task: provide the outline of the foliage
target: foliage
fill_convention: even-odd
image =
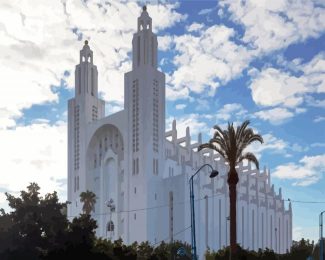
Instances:
[[[212,149],[219,153],[225,160],[229,165],[230,169],[235,168],[236,165],[245,159],[252,162],[259,168],[259,164],[257,159],[253,153],[247,152],[244,153],[244,150],[251,144],[256,141],[263,143],[263,138],[259,134],[255,134],[251,128],[247,128],[250,122],[247,120],[235,129],[232,123],[228,123],[228,126],[226,130],[223,130],[217,125],[214,126],[215,132],[212,139],[207,143],[200,145],[199,150],[206,148]]]
[[[148,260],[166,260],[173,259],[177,259],[181,260],[190,259],[190,257],[181,257],[176,255],[177,249],[184,247],[186,251],[190,254],[190,245],[179,241],[175,241],[171,243],[162,242],[156,247],[152,246],[147,242],[143,242],[139,244],[136,242],[130,245],[124,245],[122,240],[120,239],[113,242],[109,240],[103,239],[97,239],[95,243],[97,252],[103,253],[110,258],[113,259]]]
[[[89,215],[81,215],[69,222],[64,213],[66,209],[66,203],[60,203],[56,192],[46,194],[43,199],[39,194],[40,187],[36,183],[32,183],[27,187],[27,191],[21,191],[19,198],[6,193],[7,200],[12,211],[6,214],[2,208],[0,218],[0,259],[58,259],[60,255],[65,255],[69,252],[74,256],[78,255],[82,252],[91,252],[93,248],[93,241],[95,237],[94,231],[97,226],[95,221],[91,219]]]
[[[17,255],[17,259],[21,256],[32,256],[36,256],[46,251],[51,246],[55,246],[60,244],[59,231],[68,223],[66,218],[60,211],[67,205],[58,202],[57,192],[55,192],[48,194],[43,198],[39,196],[39,187],[36,183],[32,183],[27,187],[27,191],[21,191],[20,197],[15,197],[7,193],[6,196],[10,207],[14,210],[7,215],[3,210],[1,215],[2,231],[0,234],[0,251],[9,254]]]
[[[92,192],[88,190],[86,192],[82,192],[80,195],[80,202],[84,203],[83,204],[83,208],[82,209],[84,213],[88,215],[93,211],[94,211],[96,201],[96,197],[95,193]]]
[[[77,258],[84,259],[150,259],[154,260],[159,259],[169,259],[176,254],[177,249],[182,246],[190,253],[190,246],[177,241],[169,244],[162,242],[159,246],[155,247],[146,242],[125,245],[121,239],[114,241],[103,239],[97,239],[95,235],[95,231],[97,227],[96,221],[91,218],[89,208],[84,209],[86,214],[82,214],[78,217],[74,218],[71,222],[67,220],[66,213],[66,203],[59,203],[56,191],[48,194],[41,198],[39,191],[40,189],[36,183],[32,183],[28,186],[26,191],[21,191],[20,196],[16,197],[10,194],[6,194],[9,205],[12,210],[9,214],[0,208],[0,260],[23,259],[44,259],[48,260],[61,259],[73,259]],[[94,205],[95,197],[88,191],[81,195],[86,201],[90,198],[91,202],[90,205]],[[189,259],[187,258],[174,258],[177,259]]]
[[[312,255],[312,253],[314,246],[313,242],[311,243],[307,240],[303,239],[299,241],[293,241],[292,248],[291,246],[291,251],[284,254],[276,254],[274,251],[267,248],[264,250],[259,249],[258,252],[246,250],[242,249],[238,244],[237,246],[238,250],[236,256],[231,258],[234,260],[253,260],[257,259],[270,260],[306,260],[308,256]],[[208,250],[205,255],[207,260],[229,260],[229,247],[221,249],[217,252]]]
[[[190,259],[190,245],[179,241],[175,241],[171,243],[161,242],[157,247],[146,242],[139,243],[135,242],[130,245],[125,245],[121,239],[114,241],[104,239],[96,238],[95,233],[97,226],[96,221],[92,219],[89,214],[83,214],[69,222],[66,217],[66,203],[59,203],[56,192],[46,194],[43,198],[39,194],[40,187],[35,183],[31,183],[27,188],[27,191],[21,191],[20,196],[16,197],[6,193],[9,204],[12,210],[9,214],[0,208],[0,260],[25,259],[31,259],[35,260],[42,259],[46,260],[67,259],[90,259],[99,260],[103,259],[122,260],[126,259],[131,260],[162,260],[177,259],[181,260]],[[243,250],[239,247],[238,253],[235,259],[247,259],[252,260],[256,259],[273,260],[301,260],[312,254],[318,253],[317,247],[313,252],[314,244],[306,240],[302,239],[301,241],[293,242],[291,252],[283,255],[277,255],[271,250],[267,249],[256,252]],[[208,250],[206,253],[206,260],[214,260],[229,259],[229,246],[217,252]],[[187,256],[180,257],[175,254],[180,247],[184,247],[187,253]]]

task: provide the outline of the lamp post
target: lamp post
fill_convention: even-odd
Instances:
[[[226,219],[226,247],[228,244],[228,221],[230,221],[230,216],[227,216]],[[231,253],[230,242],[229,245],[229,260],[231,260]]]
[[[226,219],[226,241],[225,245],[227,248],[228,242],[228,221],[230,221],[230,216],[227,216]]]
[[[277,227],[275,227],[275,250],[277,254],[278,252],[277,251],[278,247],[278,243],[277,240],[278,242],[277,235]]]
[[[324,245],[323,240],[323,213],[325,213],[325,211],[322,211],[320,214],[319,218],[320,234],[319,233],[320,237],[320,260],[324,260],[324,252],[323,243]]]
[[[190,187],[190,194],[191,214],[191,237],[192,255],[192,259],[195,260],[197,259],[196,241],[195,232],[195,219],[194,200],[194,190],[193,179],[201,170],[203,168],[206,166],[207,166],[211,169],[211,173],[209,177],[212,178],[216,177],[218,175],[218,171],[214,170],[212,166],[209,164],[204,164],[191,176],[189,181]]]

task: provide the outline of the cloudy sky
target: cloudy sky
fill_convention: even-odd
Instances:
[[[67,100],[73,97],[74,72],[84,40],[88,39],[94,54],[94,63],[98,66],[100,95],[107,101],[106,113],[110,114],[123,109],[123,74],[131,69],[131,40],[136,28],[136,20],[144,3],[148,4],[148,11],[153,20],[154,31],[159,35],[159,68],[166,73],[167,113],[167,127],[176,118],[180,136],[189,125],[194,139],[199,131],[203,132],[206,141],[209,137],[214,124],[225,125],[228,121],[239,122],[249,118],[254,128],[264,137],[265,144],[253,146],[253,151],[259,156],[260,164],[269,167],[276,190],[281,186],[284,199],[309,202],[324,202],[325,181],[325,5],[323,0],[306,1],[302,0],[198,1],[148,1],[40,0],[12,1],[0,0],[0,160],[1,164],[0,181],[0,207],[7,208],[4,192],[15,194],[26,187],[29,182],[36,181],[41,187],[43,192],[58,191],[62,200],[66,200],[67,151],[66,122]],[[307,238],[318,240],[318,213],[325,208],[325,203],[309,203],[293,202],[294,239]]]

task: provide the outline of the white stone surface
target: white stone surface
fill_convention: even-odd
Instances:
[[[98,224],[97,235],[113,239],[122,238],[125,243],[148,241],[152,244],[157,244],[161,241],[181,240],[190,243],[190,227],[189,178],[203,163],[209,163],[219,171],[219,176],[210,180],[208,169],[202,170],[194,182],[195,198],[197,244],[198,252],[201,259],[207,247],[217,250],[229,244],[229,224],[227,220],[229,209],[228,191],[226,182],[227,166],[219,155],[209,151],[196,152],[198,145],[202,143],[201,134],[195,144],[191,144],[190,130],[188,127],[185,137],[177,137],[176,121],[173,122],[171,130],[165,132],[165,74],[157,70],[157,36],[151,31],[152,21],[147,12],[143,11],[138,20],[138,30],[133,37],[133,70],[125,74],[124,103],[124,110],[105,118],[105,102],[98,98],[98,76],[97,69],[93,62],[93,54],[87,42],[80,52],[80,63],[76,66],[75,77],[75,98],[68,101],[68,199],[71,203],[68,208],[68,216],[72,218],[81,213],[82,207],[79,196],[82,191],[90,190],[97,194],[97,201],[93,215]],[[280,190],[277,195],[270,181],[270,174],[268,170],[260,172],[248,165],[239,164],[238,169],[240,180],[238,185],[237,214],[237,241],[245,248],[256,250],[267,247],[283,254],[290,249],[292,238],[292,213],[291,206],[286,211]],[[113,213],[106,205],[112,198],[116,208]],[[110,220],[114,225],[114,232],[107,231],[107,225]]]

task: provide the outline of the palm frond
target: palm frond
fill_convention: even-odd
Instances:
[[[248,152],[244,154],[240,157],[239,158],[237,163],[238,163],[244,160],[245,159],[254,163],[255,164],[257,169],[259,169],[259,163],[256,157],[253,153]]]
[[[218,153],[226,160],[227,160],[227,157],[224,150],[223,150],[221,146],[220,148],[214,145],[212,146],[214,146],[214,150]],[[213,143],[215,141],[212,139],[209,141]],[[219,141],[218,139],[217,141]]]
[[[205,144],[201,144],[198,148],[198,151],[202,151],[200,150],[207,148],[211,149],[215,149],[215,146],[213,144],[209,143],[203,143]]]
[[[218,138],[214,138],[210,139],[209,143],[216,144],[221,148],[219,149],[225,150],[223,151],[227,150],[227,147],[225,142],[224,139],[223,139],[219,137]]]
[[[241,137],[242,134],[250,123],[250,122],[249,120],[245,120],[242,124],[243,125],[239,126],[239,132],[238,130],[236,134],[236,138],[237,140],[242,138]]]
[[[256,141],[260,142],[262,144],[264,141],[262,136],[257,134],[252,135],[247,141],[247,144],[250,144]]]

